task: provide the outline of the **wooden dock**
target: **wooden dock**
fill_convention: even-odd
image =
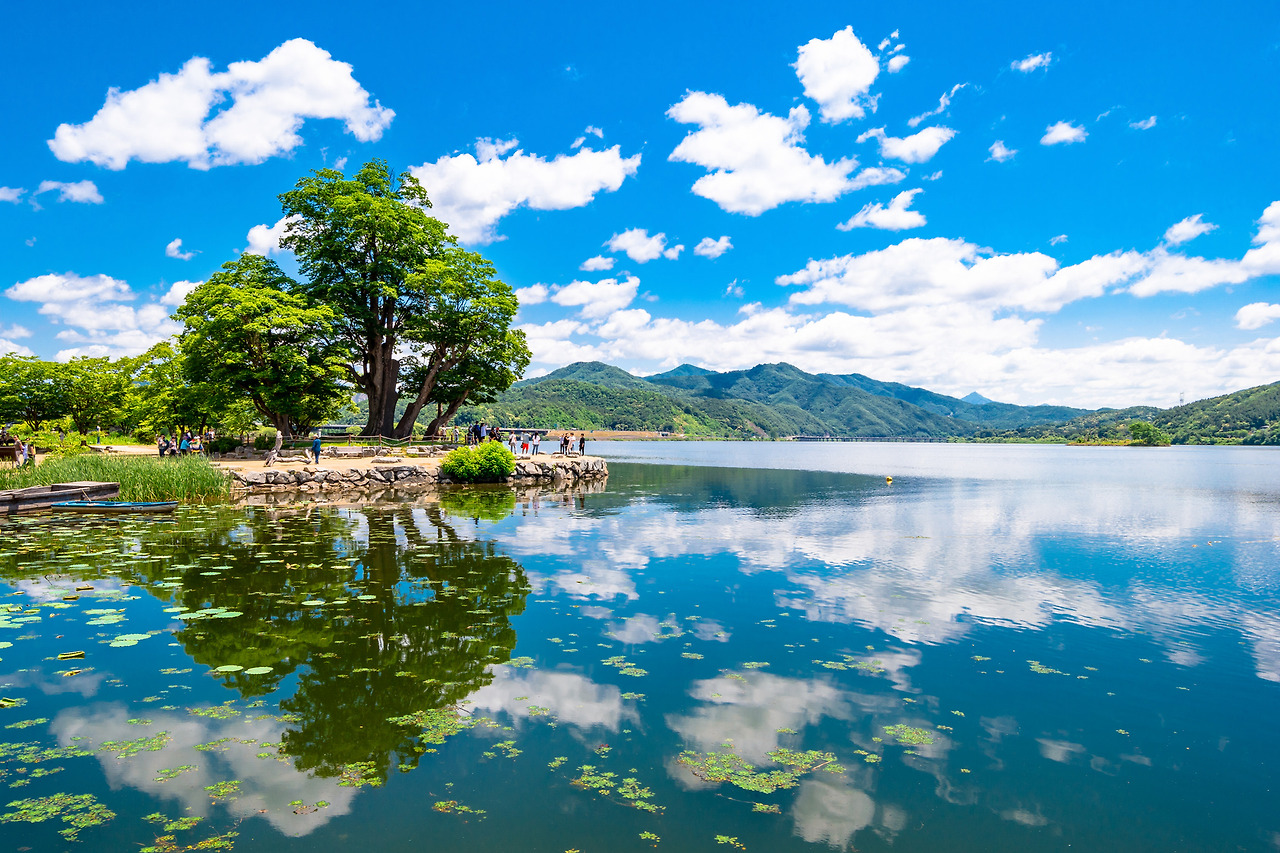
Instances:
[[[0,515],[7,515],[50,508],[54,503],[71,500],[106,500],[119,497],[119,483],[105,482],[83,481],[0,491]]]

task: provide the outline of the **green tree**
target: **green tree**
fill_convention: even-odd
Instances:
[[[65,410],[77,432],[87,435],[94,426],[119,421],[128,395],[134,365],[131,359],[121,359],[114,362],[107,358],[94,358],[79,356],[60,367],[66,394]]]
[[[229,263],[190,293],[173,316],[185,324],[180,343],[185,376],[228,389],[233,396],[251,399],[255,409],[284,436],[307,431],[336,410],[342,397],[340,349],[331,341],[334,313],[327,305],[308,305],[304,299],[290,292],[297,287],[272,260],[248,253]]]
[[[1170,444],[1169,436],[1153,425],[1144,421],[1134,421],[1128,425],[1128,430],[1131,437],[1131,444],[1145,446],[1165,446]]]
[[[315,302],[330,305],[336,316],[333,338],[348,350],[348,379],[368,399],[369,413],[365,433],[407,437],[443,374],[456,370],[476,351],[503,341],[519,305],[510,287],[495,277],[493,266],[479,254],[460,249],[444,224],[425,212],[431,206],[425,190],[411,174],[393,175],[384,161],[370,161],[350,180],[336,170],[318,170],[280,198],[291,223],[280,245],[294,251],[305,279],[300,288]],[[508,364],[523,369],[516,347]],[[399,419],[395,415],[402,396],[409,399]]]
[[[441,372],[437,378],[429,402],[437,402],[437,413],[426,428],[427,435],[436,435],[455,415],[461,406],[492,403],[522,375],[531,358],[523,332],[516,330],[509,330],[500,336],[490,336],[478,343],[457,367]]]
[[[188,378],[182,356],[169,339],[159,343],[133,361],[134,370],[133,383],[125,405],[125,409],[138,437],[147,439],[159,433],[167,434],[184,426],[202,431],[211,425],[219,423],[235,401],[228,388],[214,383]]]
[[[22,420],[32,431],[38,431],[45,422],[61,417],[68,412],[68,386],[64,365],[42,361],[34,357],[20,356],[0,356],[0,418],[7,420]]]

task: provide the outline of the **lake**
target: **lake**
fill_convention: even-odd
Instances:
[[[1274,736],[1280,673],[1280,452],[1259,448],[1107,448],[955,444],[596,442],[587,449],[610,459],[609,481],[574,490],[477,488],[396,503],[184,507],[172,518],[21,517],[0,524],[0,830],[7,849],[314,851],[386,850],[563,851],[855,851],[1274,850],[1280,847],[1280,740]]]

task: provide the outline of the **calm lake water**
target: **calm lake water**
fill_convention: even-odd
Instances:
[[[590,447],[611,460],[608,484],[566,493],[478,489],[373,506],[187,507],[170,519],[30,516],[0,524],[0,847],[13,850],[178,851],[217,838],[237,851],[582,851],[1187,851],[1280,849],[1280,452],[1248,448],[1119,449],[1034,446],[599,442]]]

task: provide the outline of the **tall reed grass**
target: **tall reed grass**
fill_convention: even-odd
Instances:
[[[12,489],[66,482],[91,481],[120,483],[120,499],[131,501],[163,501],[174,500],[197,502],[226,499],[230,492],[230,479],[225,472],[213,466],[204,458],[195,456],[162,459],[148,456],[110,457],[94,454],[49,459],[38,465],[31,465],[18,469],[0,469],[0,489]]]

